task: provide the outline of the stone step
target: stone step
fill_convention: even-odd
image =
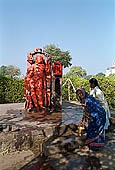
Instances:
[[[51,140],[46,142],[43,144],[42,151],[45,156],[48,156],[59,153],[63,153],[70,152],[77,148],[81,148],[83,146],[84,142],[84,140],[82,139],[83,138],[75,135],[69,135],[67,136],[63,136],[52,139],[52,142]]]
[[[2,124],[2,131],[0,134],[0,143],[2,143],[2,145],[0,145],[0,153],[2,154],[6,154],[6,151],[11,152],[15,151],[16,150],[25,150],[29,149],[37,153],[37,152],[41,153],[42,151],[42,145],[45,141],[44,147],[46,144],[45,140],[46,141],[51,142],[49,141],[53,142],[54,139],[58,138],[58,137],[66,134],[67,135],[70,133],[75,132],[77,127],[74,125],[73,124],[69,125],[61,125],[63,124],[55,125],[55,124],[53,125],[41,123],[39,127],[39,122],[38,125],[33,122],[29,122],[27,123],[31,125],[29,126],[23,126],[18,128],[18,126],[12,125],[8,125]],[[66,143],[62,142],[62,147],[63,145],[65,146],[68,141],[68,139],[66,142],[67,137],[62,139],[66,141],[64,142]],[[71,143],[69,138],[70,145],[73,145],[70,147],[73,147],[74,140],[72,139]],[[54,144],[52,142],[52,148]],[[34,123],[32,128],[32,123]],[[48,143],[47,145],[49,145]]]

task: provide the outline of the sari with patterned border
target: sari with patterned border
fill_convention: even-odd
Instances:
[[[87,144],[90,149],[95,150],[104,146],[104,127],[106,120],[106,113],[104,109],[101,105],[100,102],[93,97],[87,93],[85,93],[85,106],[89,114],[90,118],[90,119],[87,131],[87,135],[85,144],[86,146]]]

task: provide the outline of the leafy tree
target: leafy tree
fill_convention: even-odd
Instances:
[[[2,65],[0,68],[0,75],[3,76],[7,75],[7,66]]]
[[[20,75],[21,73],[20,69],[19,68],[12,65],[6,66],[5,67],[4,65],[0,67],[0,75],[9,77],[13,78]]]
[[[95,75],[97,76],[105,76],[105,74],[101,72],[97,74]]]
[[[93,76],[94,75],[87,75],[84,77],[86,80],[90,80]]]
[[[72,66],[70,69],[70,71],[66,73],[67,78],[68,77],[72,76],[76,76],[85,77],[87,74],[86,70],[84,69],[80,66]]]
[[[45,52],[46,52],[51,55],[52,63],[55,63],[53,62],[58,61],[62,63],[64,68],[68,67],[72,65],[71,63],[71,59],[72,59],[70,55],[70,52],[68,51],[63,51],[58,47],[53,44],[51,44],[44,47]]]
[[[12,66],[14,65],[11,65],[7,66],[7,71],[8,75],[10,75],[12,77],[19,76],[21,73],[19,68],[17,67]]]
[[[108,78],[109,78],[109,80],[114,82],[115,84],[115,74],[110,74]]]

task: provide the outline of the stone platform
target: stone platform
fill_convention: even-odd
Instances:
[[[0,132],[1,130],[0,137],[0,169],[3,170],[37,170],[37,169],[42,170],[73,170],[82,169],[87,170],[93,167],[93,169],[99,168],[107,170],[114,170],[115,166],[115,131],[114,129],[115,127],[114,117],[115,113],[114,111],[111,112],[113,117],[111,119],[111,125],[108,133],[106,133],[106,141],[104,149],[98,152],[92,152],[84,153],[81,149],[84,143],[83,137],[80,137],[77,132],[77,124],[82,117],[83,111],[80,105],[74,102],[64,102],[63,105],[62,112],[54,112],[48,115],[44,114],[39,114],[39,119],[35,120],[25,118],[24,113],[24,103],[16,104],[6,104],[0,105]]]
[[[26,150],[31,148],[31,150],[39,155],[42,151],[42,145],[44,141],[49,140],[47,139],[53,136],[60,135],[61,135],[66,128],[71,124],[73,124],[73,125],[78,123],[82,116],[82,112],[83,112],[81,107],[73,103],[72,104],[64,103],[63,107],[62,112],[55,112],[48,114],[39,114],[39,118],[36,120],[26,118],[24,114],[24,106],[23,102],[18,104],[1,104],[0,107],[0,132],[1,130],[0,137],[0,141],[2,144],[0,147],[0,155],[14,151],[21,150]]]
[[[15,104],[17,103],[11,104],[1,104],[0,107],[0,123],[1,127],[0,128],[2,128],[2,124],[4,126],[3,131],[7,131],[9,130],[5,128],[5,125],[15,125],[18,129],[18,126],[20,130],[21,129],[25,127],[36,127],[41,128],[45,126],[47,128],[53,125],[54,126],[61,124],[61,125],[65,124],[65,125],[69,124],[73,124],[78,123],[81,118],[82,118],[82,114],[83,112],[81,106],[77,105],[75,104],[77,103],[69,103],[67,102],[63,104],[63,108],[61,112],[54,112],[46,114],[34,113],[38,116],[34,116],[37,117],[37,120],[31,117],[31,114],[27,114],[27,116],[28,118],[25,117],[24,110],[24,104],[22,103]],[[2,132],[2,129],[1,130]]]

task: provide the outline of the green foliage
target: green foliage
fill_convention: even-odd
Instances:
[[[76,89],[81,88],[79,87],[85,88],[86,91],[90,90],[89,89],[89,85],[88,80],[85,80],[85,79],[78,76],[71,76],[73,77],[69,77],[71,79],[72,83],[75,88]],[[64,100],[68,100],[68,84],[66,84],[62,89],[62,99]],[[76,101],[76,95],[71,85],[70,88],[70,92],[71,90],[70,95],[70,99],[74,101],[75,99]],[[63,84],[67,79],[68,77],[65,76],[63,78]]]
[[[90,80],[93,76],[94,75],[87,75],[83,77],[87,80]]]
[[[115,108],[115,75],[112,75],[108,77],[102,76],[96,76],[94,77],[98,80],[100,87],[104,93],[107,100],[110,108]],[[73,76],[69,78],[71,79],[71,80],[75,88],[76,89],[81,87],[86,89],[85,90],[89,93],[89,81],[85,79],[78,76]],[[66,84],[62,89],[62,99],[64,100],[68,100],[68,84]],[[71,100],[74,100],[72,101],[76,100],[76,96],[71,86],[70,91],[70,96]],[[68,77],[67,76],[63,76],[63,84],[67,79]]]
[[[2,65],[0,68],[0,75],[3,76],[8,76],[12,78],[19,76],[21,73],[19,68],[18,67],[14,67],[13,65],[6,66]]]
[[[71,63],[71,59],[72,59],[70,55],[70,52],[68,51],[63,51],[59,48],[53,44],[51,44],[44,47],[45,52],[46,52],[51,55],[52,63],[55,63],[53,62],[58,61],[62,63],[64,68],[68,67],[72,65]]]
[[[24,101],[23,96],[24,98],[24,80],[22,79],[13,79],[8,77],[2,76],[0,76],[0,103],[11,103],[22,102]],[[115,108],[115,75],[110,75],[109,77],[101,76],[96,76],[94,77],[98,80],[100,87],[104,93],[109,104],[110,108]],[[81,87],[85,88],[85,89],[89,94],[89,81],[81,77],[77,76],[72,76],[70,78],[75,88],[76,89]],[[67,84],[63,87],[62,88],[62,99],[64,100],[68,100],[68,84]],[[76,100],[76,96],[74,91],[71,85],[70,87],[70,96],[71,100]],[[65,76],[63,76],[63,85],[67,78],[68,78],[65,74]]]
[[[24,80],[22,79],[15,79],[9,78],[2,76],[0,76],[0,97],[1,95],[0,99],[0,103],[13,103],[24,102],[24,98],[23,100],[24,94]]]
[[[100,88],[101,88],[104,93],[106,98],[108,102],[110,107],[113,108],[115,108],[115,76],[112,75],[108,77],[100,76],[99,76],[94,77],[98,80]]]
[[[105,74],[101,72],[97,74],[95,75],[97,76],[105,76]]]
[[[2,76],[7,75],[7,66],[2,65],[0,68],[0,75]]]
[[[7,79],[4,77],[0,75],[0,103],[4,103],[5,95],[5,84],[7,83]]]
[[[115,74],[110,74],[108,78],[109,78],[110,81],[114,81],[115,84]]]
[[[85,77],[87,75],[86,70],[85,70],[80,66],[72,66],[70,69],[70,71],[66,73],[66,76],[69,77],[76,76]]]

